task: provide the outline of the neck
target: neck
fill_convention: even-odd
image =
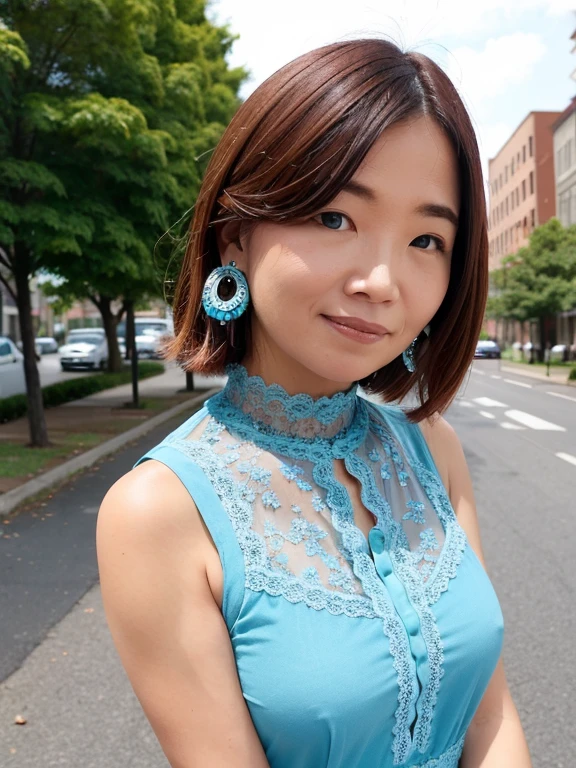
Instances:
[[[316,399],[323,397],[331,397],[339,392],[348,391],[355,382],[351,380],[343,382],[338,382],[319,376],[292,359],[287,360],[275,355],[272,360],[268,355],[266,359],[255,354],[250,354],[241,362],[250,377],[260,377],[266,385],[279,384],[290,396],[305,393]]]

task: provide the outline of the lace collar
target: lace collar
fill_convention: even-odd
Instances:
[[[209,401],[211,414],[228,426],[241,425],[257,434],[283,438],[296,438],[307,441],[330,440],[342,437],[353,424],[358,407],[357,384],[353,385],[348,391],[315,399],[307,394],[289,395],[283,387],[277,384],[267,385],[260,376],[249,376],[245,367],[236,363],[226,367],[228,379],[225,389]]]

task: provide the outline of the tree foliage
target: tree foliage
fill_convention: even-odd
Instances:
[[[528,246],[505,258],[501,267],[491,273],[492,282],[498,293],[489,299],[488,314],[493,317],[502,317],[521,321],[539,320],[576,306],[576,225],[564,229],[557,218],[553,218],[533,231]]]
[[[102,311],[110,344],[116,347],[111,304],[118,299],[138,300],[143,296],[160,292],[162,277],[152,260],[157,239],[194,204],[206,159],[238,104],[237,93],[246,72],[228,67],[226,58],[234,39],[227,28],[213,24],[206,16],[206,0],[0,0],[0,96],[3,108],[0,114],[0,277],[26,313],[29,299],[24,295],[30,276],[41,270],[59,276],[60,296],[90,297]],[[33,347],[23,339],[26,358],[33,356]]]

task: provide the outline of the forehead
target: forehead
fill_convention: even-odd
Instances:
[[[460,189],[457,156],[451,142],[435,121],[428,117],[424,116],[396,124],[385,130],[369,151],[353,179],[373,189],[377,196],[388,202],[391,197],[400,202],[408,202],[425,198],[429,201],[449,205],[459,211]]]

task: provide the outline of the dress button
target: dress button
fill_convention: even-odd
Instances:
[[[380,530],[376,528],[372,528],[369,534],[369,543],[373,552],[376,554],[381,554],[384,550],[384,535]]]

